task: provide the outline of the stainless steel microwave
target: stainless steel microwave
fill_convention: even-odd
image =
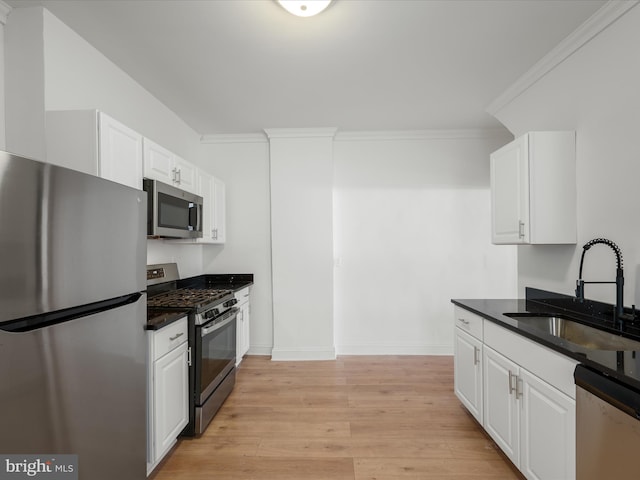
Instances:
[[[203,236],[202,229],[203,198],[199,196],[155,180],[144,178],[143,183],[143,189],[147,192],[148,198],[147,205],[148,209],[147,216],[147,235],[151,237],[186,238],[198,238]]]

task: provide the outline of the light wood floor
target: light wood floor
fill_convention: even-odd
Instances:
[[[182,440],[156,473],[154,480],[316,480],[517,479],[522,478],[461,405],[453,393],[453,357],[421,356],[375,356],[339,357],[336,361],[316,362],[272,362],[269,357],[248,356],[244,359],[239,370],[235,389],[201,438]]]

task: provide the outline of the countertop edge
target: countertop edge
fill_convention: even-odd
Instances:
[[[178,311],[172,312],[168,315],[166,319],[160,322],[156,323],[151,323],[147,322],[145,325],[145,331],[151,332],[154,331],[158,331],[187,316],[189,312],[186,310],[182,311]]]

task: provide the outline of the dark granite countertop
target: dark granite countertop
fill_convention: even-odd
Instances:
[[[146,330],[159,330],[169,325],[182,318],[188,314],[188,310],[169,310],[153,309],[147,308],[147,319]]]
[[[238,291],[249,286],[253,285],[253,274],[205,274],[176,281],[176,288],[205,288]],[[188,310],[169,310],[155,309],[147,308],[147,321],[146,330],[158,330],[178,320],[188,313]]]
[[[560,315],[571,318],[588,325],[592,325],[612,333],[640,341],[640,333],[636,325],[628,325],[621,331],[615,328],[609,312],[614,307],[597,302],[586,301],[585,304],[576,305],[573,297],[540,290],[527,288],[527,299],[451,299],[452,303],[468,310],[551,349],[555,350],[627,385],[640,389],[640,351],[616,351],[591,349],[567,341],[505,315],[505,313],[525,314],[523,313]]]
[[[204,274],[199,276],[191,277],[184,279],[178,281],[178,288],[187,288],[195,286],[202,288],[226,289],[236,291],[238,291],[253,284],[253,274]]]

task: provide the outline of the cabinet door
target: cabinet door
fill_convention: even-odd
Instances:
[[[207,173],[199,169],[198,174],[198,187],[197,194],[203,197],[203,236],[200,240],[205,243],[211,243],[213,239],[213,223],[215,219],[214,190],[213,177]]]
[[[491,199],[492,205],[492,243],[497,244],[507,244],[528,243],[530,226],[529,217],[529,173],[528,136],[524,135],[493,153],[490,158]]]
[[[483,420],[482,391],[482,342],[462,331],[458,328],[455,329],[454,382],[454,388],[456,395],[475,418],[482,424]]]
[[[217,243],[225,243],[226,239],[226,190],[225,183],[218,178],[214,178],[214,216],[212,228],[213,230],[213,241]]]
[[[575,401],[561,392],[527,371],[521,369],[522,389],[521,438],[521,462],[520,469],[528,479],[558,479],[569,480],[575,478]]]
[[[512,462],[519,467],[519,441],[520,437],[519,426],[519,402],[517,402],[516,394],[519,370],[518,366],[505,357],[484,345],[483,354],[484,428]]]
[[[243,332],[242,330],[243,343],[242,354],[243,356],[248,353],[250,346],[250,305],[248,301],[242,305],[241,308],[243,319]]]
[[[143,173],[142,144],[142,136],[136,132],[111,118],[103,113],[99,113],[99,176],[141,190]]]
[[[161,146],[145,138],[143,151],[144,161],[144,177],[157,180],[170,185],[174,185],[175,171],[173,153]]]
[[[241,308],[238,312],[236,319],[237,323],[236,328],[237,332],[236,339],[236,367],[241,363],[243,356],[244,340],[242,332],[244,331],[244,323],[243,312]]]
[[[237,355],[236,362],[236,366],[240,364],[244,355],[249,351],[249,339],[250,331],[249,327],[250,323],[249,302],[239,305],[239,311],[237,315],[237,325],[236,348]]]
[[[175,181],[175,185],[179,188],[192,193],[197,193],[198,189],[197,178],[197,168],[192,164],[179,157],[174,155]]]
[[[178,435],[188,422],[188,363],[187,342],[184,343],[162,357],[154,363],[154,376],[155,448],[156,460],[162,457],[174,442]]]

